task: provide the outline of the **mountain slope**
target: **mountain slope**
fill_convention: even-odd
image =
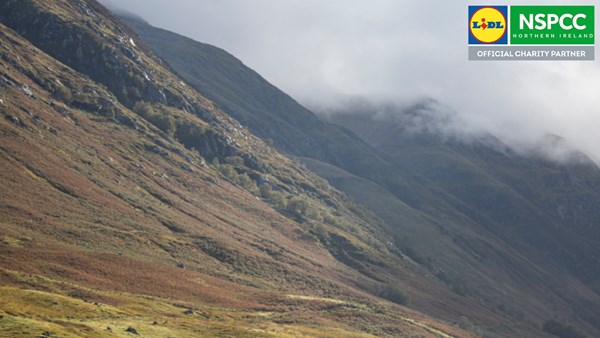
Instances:
[[[352,204],[347,198],[300,165],[277,153],[173,74],[145,48],[143,42],[95,1],[25,1],[7,1],[0,5],[1,76],[0,81],[0,160],[2,166],[0,204],[0,294],[0,333],[9,336],[126,336],[137,330],[142,336],[305,336],[354,337],[415,335],[432,336],[470,336],[467,332],[402,306],[408,292],[415,304],[442,305],[437,299],[450,299],[443,285],[423,278],[402,260],[400,253],[384,244],[389,236],[381,221]],[[431,294],[418,294],[413,285],[423,285],[431,290]],[[472,302],[486,316],[496,316]],[[460,317],[459,309],[445,318]],[[456,308],[466,302],[456,299]]]
[[[350,170],[359,175],[384,176],[386,168],[385,159],[380,158],[377,153],[358,138],[344,129],[322,121],[309,111],[224,50],[163,30],[150,26],[142,20],[125,14],[122,18],[144,39],[157,55],[166,60],[171,67],[187,82],[214,102],[223,110],[235,118],[259,137],[272,140],[275,147],[281,151],[293,155],[315,158]],[[370,171],[365,173],[362,160],[370,162]]]
[[[363,139],[392,158],[397,166],[416,172],[434,182],[446,192],[475,209],[469,213],[479,212],[489,219],[485,223],[496,224],[498,228],[509,229],[530,245],[545,251],[583,280],[592,283],[598,279],[598,252],[593,249],[600,238],[600,233],[593,231],[594,224],[600,224],[600,212],[593,206],[599,204],[600,168],[582,153],[573,153],[571,163],[560,164],[538,156],[528,157],[516,153],[491,136],[465,141],[455,137],[444,137],[440,134],[425,132],[412,132],[411,119],[422,118],[397,108],[372,107],[363,110],[361,115],[332,115],[331,119],[362,135]]]
[[[489,135],[482,137],[454,136],[432,131],[433,121],[427,122],[428,116],[435,108],[426,104],[421,108],[404,110],[393,106],[362,107],[358,116],[355,109],[332,115],[330,120],[347,127],[363,137],[370,144],[389,156],[396,166],[418,174],[433,182],[446,193],[465,205],[463,212],[522,255],[553,277],[553,282],[545,282],[551,290],[573,305],[577,315],[593,324],[597,322],[588,313],[597,313],[599,255],[598,246],[600,235],[594,225],[600,222],[598,211],[593,205],[600,203],[600,195],[597,188],[600,182],[600,168],[582,153],[573,153],[571,163],[562,164],[533,155],[526,156],[516,153]],[[575,279],[587,291],[579,296],[572,293],[567,288]],[[567,277],[561,282],[555,283],[560,275]],[[427,130],[417,124],[428,123]],[[489,259],[489,255],[483,251],[482,258]]]
[[[536,331],[545,320],[554,317],[572,323],[595,335],[598,331],[599,296],[596,289],[597,237],[592,224],[597,224],[597,212],[591,208],[597,199],[596,188],[599,175],[596,167],[577,168],[506,155],[502,145],[488,143],[484,138],[478,147],[449,145],[437,136],[426,133],[400,133],[392,128],[402,126],[402,121],[377,123],[371,119],[369,107],[351,107],[350,112],[368,114],[367,119],[353,119],[340,114],[333,121],[352,130],[354,134],[334,126],[315,121],[314,116],[224,51],[151,26],[139,19],[125,18],[130,26],[147,41],[148,45],[191,85],[203,92],[227,112],[235,116],[258,135],[271,138],[279,149],[297,156],[310,168],[350,195],[386,221],[391,243],[419,264],[428,278],[442,283],[465,300],[478,300],[490,311],[498,313],[513,322]],[[473,319],[487,335],[511,336],[516,333],[484,319]],[[569,176],[586,183],[566,189],[554,185],[570,181]],[[424,306],[422,310],[443,317],[445,310]],[[356,134],[363,137],[368,146],[356,138]],[[539,181],[540,174],[547,178]],[[281,120],[289,123],[272,122]]]

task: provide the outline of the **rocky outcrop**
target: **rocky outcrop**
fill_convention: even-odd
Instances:
[[[82,1],[71,1],[70,3],[80,15],[88,17],[79,21],[67,20],[55,13],[45,10],[35,0],[6,1],[0,5],[0,21],[23,36],[47,53],[67,65],[109,88],[125,106],[131,107],[138,101],[154,102],[184,107],[181,102],[186,102],[182,95],[165,89],[154,77],[155,72],[150,65],[154,60],[137,47],[138,43],[133,42],[138,39],[125,27],[113,21],[108,22],[99,16],[89,17],[90,10],[88,2]],[[111,26],[118,36],[110,36],[100,32]],[[76,102],[81,108],[89,110],[95,108],[84,102]],[[108,107],[102,102],[92,106]],[[192,105],[188,105],[187,109],[193,110]]]

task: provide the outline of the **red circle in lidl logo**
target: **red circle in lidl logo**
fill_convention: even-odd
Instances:
[[[474,12],[470,19],[470,31],[473,37],[479,41],[479,42],[488,44],[493,43],[501,39],[506,34],[507,20],[504,14],[497,9],[492,7],[483,7]]]

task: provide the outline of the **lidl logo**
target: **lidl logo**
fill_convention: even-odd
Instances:
[[[595,41],[595,6],[543,6],[537,5],[535,6],[468,6],[469,20],[469,44],[474,45],[481,44],[508,45],[593,45]]]
[[[469,6],[469,44],[508,44],[508,6]]]

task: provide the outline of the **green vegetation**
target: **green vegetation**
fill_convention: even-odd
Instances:
[[[234,167],[228,164],[219,164],[217,168],[220,173],[226,178],[230,181],[235,183],[237,178],[238,174]]]
[[[288,200],[287,205],[285,209],[297,217],[302,218],[309,217],[309,214],[312,214],[310,203],[306,199],[301,197],[295,196]]]
[[[238,337],[242,338],[293,337],[297,336],[339,338],[345,337],[364,338],[371,338],[375,336],[334,327],[275,323],[282,320],[276,312],[244,310],[232,308],[194,305],[195,311],[184,310],[189,304],[176,302],[155,297],[141,296],[133,294],[86,290],[84,294],[104,301],[91,301],[61,294],[59,290],[47,290],[43,291],[0,286],[0,336],[7,337],[131,337],[136,336],[152,338],[165,337]],[[310,303],[308,299],[301,302]]]
[[[192,122],[185,119],[182,123],[179,123],[176,127],[175,135],[177,139],[189,149],[195,149],[204,142],[204,137],[206,130],[201,126],[197,123]]]
[[[286,194],[283,192],[278,190],[274,190],[269,184],[264,184],[259,187],[261,197],[271,203],[276,209],[281,210],[285,209],[287,204]]]
[[[244,165],[244,161],[241,157],[237,156],[230,156],[225,158],[225,163],[235,167],[243,167]]]
[[[133,106],[133,111],[135,112],[151,123],[159,129],[167,134],[172,136],[177,128],[177,124],[175,120],[176,113],[172,112],[172,108],[164,106],[160,104],[153,104],[146,102],[140,101]]]
[[[235,156],[225,158],[225,163],[221,164],[218,158],[214,157],[212,164],[226,179],[240,187],[256,195],[258,195],[260,192],[256,182],[250,178],[246,172],[239,173],[238,170],[245,171],[244,163],[242,158]]]

